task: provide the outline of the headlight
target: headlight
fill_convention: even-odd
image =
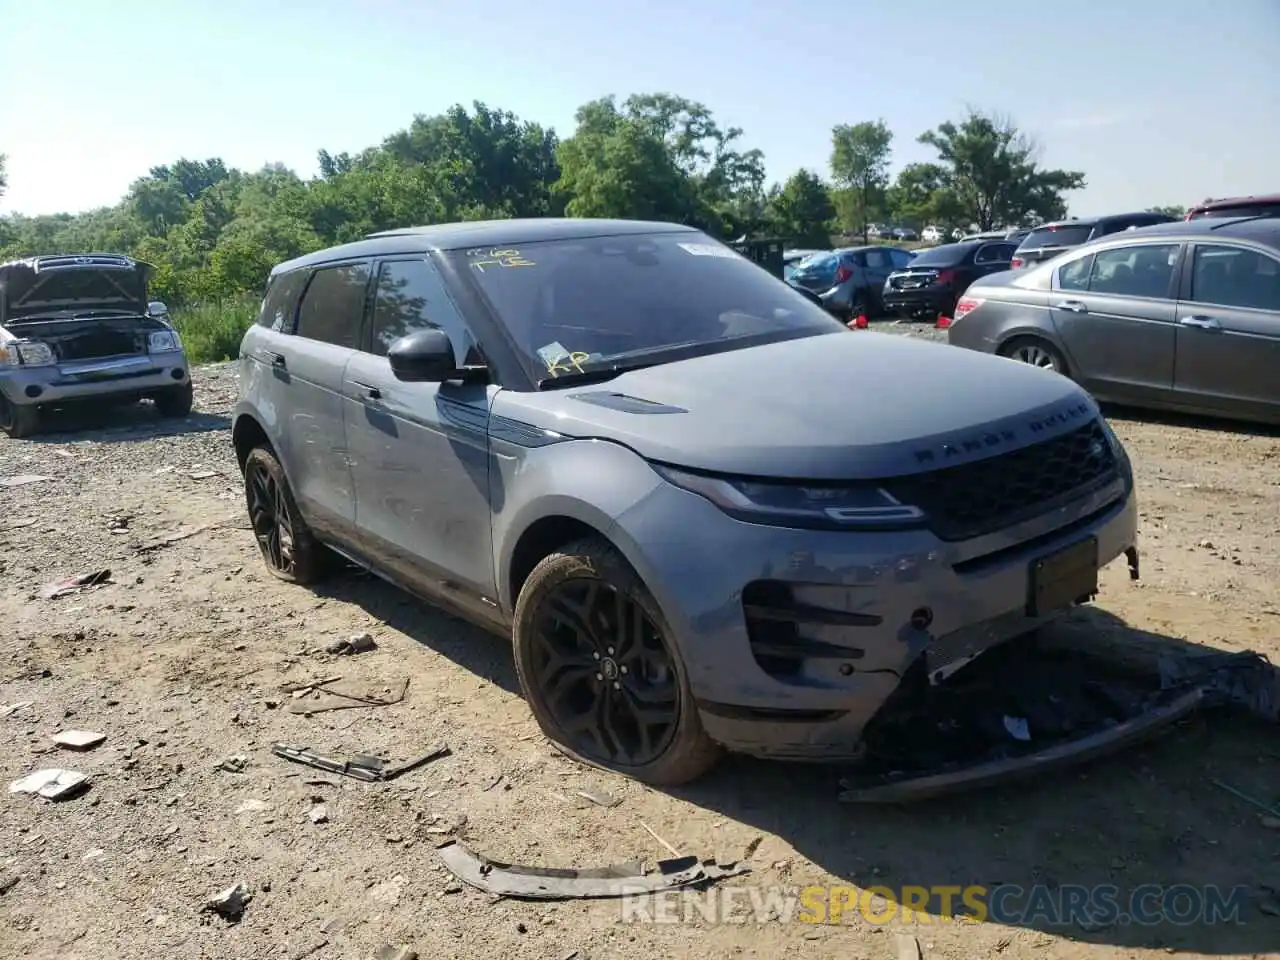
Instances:
[[[150,332],[148,339],[148,349],[150,353],[167,352],[174,352],[181,349],[180,341],[176,332],[166,330]]]
[[[842,529],[879,529],[921,526],[925,518],[920,508],[902,504],[885,491],[871,484],[814,485],[762,482],[738,478],[702,475],[655,464],[654,469],[666,480],[676,486],[706,498],[730,516],[749,522],[791,527]]]
[[[10,342],[6,348],[0,348],[0,360],[11,366],[45,366],[55,364],[56,358],[48,344],[36,341],[24,341],[22,342]]]

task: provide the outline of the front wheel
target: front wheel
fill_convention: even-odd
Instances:
[[[0,428],[9,438],[18,439],[28,437],[38,432],[40,425],[40,414],[37,406],[14,404],[0,393]]]
[[[1051,370],[1064,376],[1068,375],[1066,363],[1060,352],[1050,343],[1037,337],[1019,337],[1004,345],[999,352],[1001,356],[1037,367]]]
[[[307,584],[320,580],[328,570],[329,552],[315,537],[298,509],[282,467],[273,452],[266,447],[256,447],[246,458],[244,470],[246,502],[252,529],[264,561],[272,574],[287,582]]]
[[[674,786],[690,782],[714,766],[723,751],[704,732],[692,696],[685,668],[654,598],[625,560],[606,542],[591,537],[544,558],[529,575],[517,599],[512,639],[520,686],[541,729],[558,749],[583,762],[657,786]]]
[[[154,401],[160,416],[167,418],[180,418],[189,414],[193,405],[193,387],[190,381],[184,384],[167,388],[156,394]]]

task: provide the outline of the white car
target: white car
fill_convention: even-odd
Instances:
[[[921,234],[922,241],[932,243],[940,243],[944,238],[944,231],[939,227],[935,225],[930,225],[925,227]]]

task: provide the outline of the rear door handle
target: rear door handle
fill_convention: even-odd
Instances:
[[[380,389],[373,385],[361,381],[351,380],[350,383],[364,392],[366,398],[374,400],[379,400],[382,396]]]
[[[1088,313],[1087,305],[1083,302],[1078,300],[1064,300],[1056,305],[1058,309],[1081,314]]]
[[[1200,329],[1212,331],[1222,330],[1220,322],[1217,318],[1203,315],[1193,315],[1179,319],[1179,323],[1184,326],[1194,327]]]
[[[267,352],[266,356],[272,366],[279,368],[286,368],[287,364],[285,356],[282,354],[274,352]]]

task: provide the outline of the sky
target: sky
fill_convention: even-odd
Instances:
[[[6,83],[0,98],[0,152],[8,155],[9,186],[0,211],[40,214],[113,205],[153,165],[215,156],[246,170],[281,161],[306,177],[315,174],[317,149],[356,152],[407,126],[414,116],[477,100],[571,134],[576,107],[601,95],[667,91],[705,103],[722,125],[744,128],[743,144],[763,149],[770,179],[783,179],[803,165],[826,176],[832,125],[882,118],[895,133],[893,166],[934,159],[931,149],[915,142],[920,133],[973,107],[1010,116],[1041,144],[1043,165],[1084,171],[1088,186],[1068,197],[1072,215],[1087,215],[1280,190],[1280,0],[1137,0],[1045,5],[994,0],[818,3],[789,0],[544,0],[528,4],[501,0],[278,0],[256,4],[241,0],[112,0],[0,0],[0,63]]]

